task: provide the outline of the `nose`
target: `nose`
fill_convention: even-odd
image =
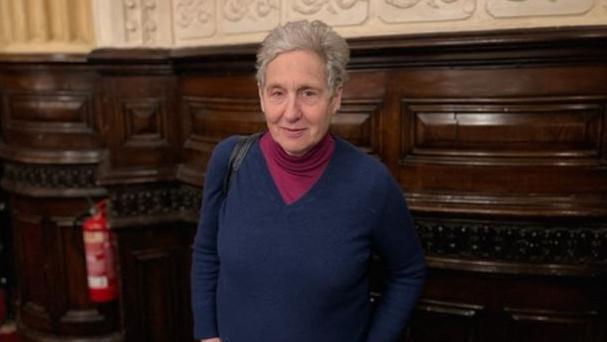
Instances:
[[[294,95],[290,95],[288,99],[283,116],[289,122],[296,122],[301,117],[302,113],[297,98],[298,97]]]

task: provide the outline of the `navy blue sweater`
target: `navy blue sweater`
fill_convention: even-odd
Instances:
[[[222,195],[221,186],[230,153],[237,139],[233,136],[217,145],[209,162],[205,179],[201,217],[193,247],[192,284],[192,300],[194,319],[194,336],[198,339],[218,336],[225,342],[380,342],[395,341],[404,326],[421,290],[425,272],[423,255],[400,189],[383,165],[341,139],[336,139],[335,153],[318,182],[297,201],[289,205],[285,204],[270,174],[257,142],[251,149],[232,182],[226,198]],[[378,308],[372,314],[369,299],[368,265],[372,249],[380,253],[388,275]]]

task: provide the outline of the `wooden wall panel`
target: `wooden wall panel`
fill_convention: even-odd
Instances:
[[[31,163],[94,163],[100,160],[104,142],[101,137],[97,117],[97,96],[99,89],[97,85],[97,75],[92,69],[82,66],[83,60],[77,57],[73,60],[52,62],[27,56],[20,59],[23,64],[9,62],[0,60],[0,67],[3,71],[0,75],[1,104],[0,109],[3,130],[0,154],[6,158]],[[32,63],[35,67],[28,67],[28,63]]]
[[[71,213],[84,211],[86,201],[77,199],[51,202],[41,199],[31,199],[26,197],[13,195],[11,199],[13,227],[17,266],[17,275],[19,280],[18,323],[20,332],[26,341],[43,339],[51,341],[61,340],[63,336],[73,335],[87,337],[92,341],[101,340],[116,340],[117,336],[112,333],[118,328],[116,304],[96,305],[89,301],[87,287],[83,244],[80,230],[74,228],[73,223],[76,219]]]
[[[607,133],[607,28],[597,27],[353,39],[350,80],[344,88],[342,108],[333,120],[332,131],[385,163],[402,187],[426,255],[429,272],[423,295],[401,340],[421,342],[607,341]],[[190,341],[191,325],[189,286],[190,248],[199,212],[204,172],[214,146],[228,135],[253,133],[264,128],[254,76],[254,45],[215,48],[98,50],[85,57],[0,57],[0,85],[2,137],[0,152],[4,165],[3,189],[11,194],[21,297],[19,323],[23,338],[28,341],[115,340]],[[109,197],[110,216],[120,275],[120,300],[103,307],[87,301],[80,235],[70,225],[91,199]],[[370,269],[373,299],[381,297],[381,261],[375,258]]]
[[[426,341],[430,342],[449,341],[464,341],[469,342],[482,341],[480,328],[484,323],[483,306],[475,305],[445,302],[433,300],[421,300],[417,306],[415,313],[411,322],[407,338],[408,341]]]
[[[596,312],[582,313],[562,313],[546,311],[517,310],[507,309],[510,321],[506,331],[506,341],[519,342],[532,340],[535,341],[552,341],[556,339],[579,342],[589,342],[594,341],[593,333],[595,322],[597,318]]]
[[[179,156],[178,141],[178,125],[172,124],[178,117],[174,102],[174,81],[172,76],[152,75],[146,76],[135,74],[118,76],[111,74],[104,78],[103,85],[104,92],[103,111],[104,122],[106,123],[105,134],[109,152],[101,166],[100,182],[104,184],[122,183],[126,181],[133,182],[147,182],[155,180],[165,180],[174,178],[174,165]]]
[[[530,212],[547,216],[603,216],[607,178],[602,170],[605,162],[604,142],[606,110],[605,86],[601,79],[607,72],[607,67],[564,65],[560,68],[528,65],[523,68],[503,66],[496,68],[458,68],[454,70],[436,71],[405,70],[398,76],[397,95],[399,99],[400,150],[398,156],[398,178],[411,199],[410,204],[413,209],[424,211],[440,203],[443,210],[525,216]]]
[[[42,94],[5,94],[5,108],[3,122],[5,126],[5,140],[10,144],[18,145],[28,148],[82,149],[99,147],[99,139],[95,135],[95,127],[92,94],[61,91],[61,92]]]
[[[265,124],[256,98],[232,99],[228,98],[184,97],[181,104],[182,108],[183,126],[185,141],[183,145],[184,162],[180,166],[178,173],[179,179],[198,186],[202,186],[204,180],[199,165],[207,165],[213,149],[216,144],[230,135],[239,134],[250,134],[262,130]]]
[[[122,312],[125,316],[124,341],[192,341],[192,326],[190,310],[189,279],[191,251],[188,247],[191,243],[194,231],[192,226],[177,226],[173,224],[140,227],[133,229],[126,228],[116,233],[120,262],[122,266],[121,277]]]

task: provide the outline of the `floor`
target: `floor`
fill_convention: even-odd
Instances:
[[[0,288],[0,342],[18,342],[17,337],[15,332],[16,330],[15,322],[11,320],[9,321],[6,320],[5,295],[4,291]]]

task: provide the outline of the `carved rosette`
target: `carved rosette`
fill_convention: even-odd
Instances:
[[[472,16],[476,9],[476,0],[383,0],[378,2],[378,13],[380,19],[387,23],[427,22],[453,20],[460,20],[468,18]]]
[[[461,222],[437,222],[420,220],[415,222],[415,226],[421,239],[423,247],[428,255],[447,256],[467,258],[479,258],[497,261],[503,261],[533,263],[577,264],[607,263],[607,226],[551,226],[547,227],[538,225]]]
[[[216,32],[215,1],[209,0],[179,0],[173,2],[174,28],[175,36],[178,41],[185,41],[198,38],[210,37]]]
[[[314,19],[318,19],[323,21],[330,25],[334,26],[355,25],[360,24],[367,20],[369,16],[369,0],[295,0],[290,3],[287,14],[289,20]]]
[[[225,33],[239,33],[248,32],[269,31],[280,23],[280,0],[227,0],[223,2],[222,11],[222,26]]]

